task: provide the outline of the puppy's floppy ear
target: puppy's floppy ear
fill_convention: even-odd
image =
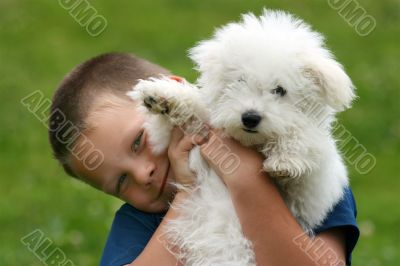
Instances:
[[[350,78],[345,72],[342,65],[332,58],[331,54],[317,57],[313,56],[304,57],[306,63],[303,69],[303,73],[307,78],[311,79],[314,84],[320,88],[321,97],[326,101],[329,106],[338,111],[342,111],[351,106],[352,100],[356,97],[354,91],[355,89]]]

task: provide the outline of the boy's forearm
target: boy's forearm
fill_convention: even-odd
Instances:
[[[163,230],[167,220],[177,218],[178,214],[177,209],[170,207],[163,220],[160,224],[148,243],[143,251],[138,257],[135,261],[134,261],[129,265],[136,266],[160,265],[167,266],[169,265],[178,266],[182,265],[177,259],[166,247],[166,239],[163,234]],[[175,198],[172,204],[173,205],[177,203],[187,197],[187,192],[181,191],[175,195]]]
[[[311,240],[303,231],[285,204],[276,187],[269,178],[266,173],[261,173],[257,176],[247,177],[238,182],[238,178],[231,183],[227,180],[227,185],[232,197],[235,208],[242,226],[242,229],[247,238],[252,242],[256,256],[257,265],[317,265],[319,259],[296,243],[296,239],[300,239],[312,245]]]

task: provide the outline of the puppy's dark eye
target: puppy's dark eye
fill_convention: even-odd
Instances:
[[[244,77],[245,76],[240,76],[242,77],[239,77],[237,81],[240,83],[246,83],[246,81]]]
[[[281,96],[284,96],[287,92],[283,87],[279,86],[278,86],[270,92],[273,94],[277,94]]]

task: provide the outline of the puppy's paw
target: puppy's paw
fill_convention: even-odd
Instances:
[[[180,84],[177,81],[165,79],[151,79],[147,80],[141,80],[127,95],[133,100],[141,103],[151,112],[155,114],[169,114],[172,108],[172,106],[174,91],[170,86],[176,86]]]
[[[191,121],[194,120],[206,121],[207,115],[208,114],[206,108],[201,103],[198,89],[194,86],[184,81],[179,81],[169,78],[165,78],[157,79],[154,78],[146,80],[141,80],[127,95],[135,101],[141,104],[141,110],[155,114],[160,114],[169,119],[172,124],[177,125],[182,125],[186,123],[192,124]]]
[[[170,101],[163,97],[155,95],[151,96],[145,96],[143,100],[143,103],[146,108],[153,113],[158,114],[169,114],[169,113],[172,108]]]
[[[274,156],[267,158],[264,162],[263,167],[265,171],[269,173],[273,177],[278,178],[287,177],[294,178],[298,178],[311,171],[308,164],[304,164],[300,161],[298,161],[291,159],[274,158]]]

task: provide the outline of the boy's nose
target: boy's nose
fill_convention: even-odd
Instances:
[[[153,180],[153,176],[154,170],[152,170],[152,171],[144,176],[143,180],[141,180],[142,184],[147,186],[148,185],[152,184]]]
[[[134,167],[133,172],[133,176],[135,180],[136,183],[143,186],[147,186],[151,184],[153,182],[154,176],[155,168],[152,163],[144,165]]]

